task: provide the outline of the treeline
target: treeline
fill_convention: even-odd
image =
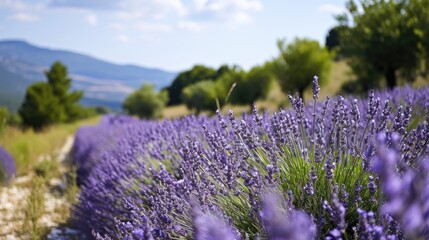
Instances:
[[[165,88],[158,93],[154,92],[154,88],[145,85],[127,98],[124,104],[124,112],[146,118],[158,118],[161,111],[154,108],[169,105],[185,104],[189,109],[194,110],[197,114],[203,111],[213,111],[220,109],[228,103],[238,105],[250,105],[259,99],[266,99],[274,81],[278,81],[284,93],[297,92],[302,98],[304,90],[312,83],[311,74],[319,75],[322,83],[326,82],[334,55],[316,41],[298,38],[288,44],[283,40],[278,41],[279,56],[261,65],[252,67],[248,72],[238,66],[223,65],[216,69],[201,65],[197,65],[190,69],[182,72],[175,78],[171,85]],[[136,97],[144,94],[157,97]],[[143,108],[152,108],[144,111]]]
[[[71,91],[71,80],[68,76],[67,67],[58,61],[51,66],[49,70],[45,71],[46,81],[36,82],[28,87],[23,101],[17,113],[13,114],[9,113],[6,108],[0,108],[0,132],[4,128],[6,124],[18,126],[24,128],[30,128],[39,131],[50,125],[60,123],[68,123],[93,116],[99,112],[97,108],[85,108],[78,103],[84,94],[82,91]]]
[[[384,87],[393,88],[401,82],[413,82],[420,76],[427,78],[429,71],[429,0],[404,0],[392,1],[380,0],[366,1],[362,0],[358,2],[351,0],[346,3],[347,12],[336,17],[338,25],[331,29],[326,38],[326,46],[337,53],[337,59],[343,59],[347,60],[357,80],[346,83],[343,87],[344,92],[355,93],[365,92],[370,89]]]

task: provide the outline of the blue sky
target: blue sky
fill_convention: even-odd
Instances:
[[[187,0],[9,0],[0,0],[0,39],[23,39],[39,46],[76,51],[101,59],[124,64],[128,63],[177,71],[189,68],[196,64],[205,64],[216,68],[222,63],[237,64],[247,69],[254,65],[260,64],[278,54],[276,43],[278,39],[285,38],[291,40],[296,37],[306,37],[318,40],[323,44],[327,31],[336,24],[333,15],[344,11],[345,0]]]

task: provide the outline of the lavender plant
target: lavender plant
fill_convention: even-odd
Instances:
[[[10,181],[16,174],[16,167],[15,162],[13,158],[6,150],[1,147],[0,148],[0,183],[6,183]]]
[[[385,92],[370,92],[367,99],[337,98],[318,101],[319,86],[317,76],[313,80],[313,102],[306,106],[298,96],[289,96],[293,109],[283,110],[270,115],[255,110],[238,118],[231,112],[225,116],[219,113],[213,118],[190,116],[173,120],[141,122],[123,117],[107,116],[99,126],[80,129],[75,148],[75,161],[81,169],[82,185],[79,204],[75,206],[74,217],[83,230],[92,231],[97,239],[255,239],[298,239],[296,230],[306,239],[320,238],[333,239],[400,239],[404,236],[421,237],[428,231],[425,212],[427,207],[426,174],[421,170],[428,157],[429,132],[428,127],[429,88],[413,89],[407,87]],[[395,149],[395,161],[391,160],[390,152],[380,147],[381,142],[386,144],[386,149]],[[419,221],[411,221],[409,215],[421,210]],[[398,193],[410,192],[406,197]]]

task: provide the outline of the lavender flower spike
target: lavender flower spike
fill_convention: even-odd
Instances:
[[[0,148],[0,183],[4,181],[5,182],[9,182],[16,174],[16,169],[15,162],[12,156],[5,150],[1,147]]]
[[[209,213],[203,213],[194,210],[195,217],[193,222],[194,228],[194,239],[197,240],[236,240],[240,239],[235,229],[229,226],[220,218]]]
[[[274,240],[302,240],[315,239],[316,231],[316,227],[315,225],[308,215],[300,211],[291,210],[289,211],[285,210],[279,203],[279,197],[272,193],[264,198],[263,205],[263,209],[261,213],[261,219],[263,223],[267,237],[267,239]]]
[[[319,96],[320,88],[320,86],[318,81],[318,77],[315,75],[313,78],[313,84],[312,88],[313,96],[314,100],[317,100]]]

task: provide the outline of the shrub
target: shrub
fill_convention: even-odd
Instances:
[[[218,99],[218,95],[217,86],[215,82],[207,80],[208,81],[201,81],[195,84],[189,86],[183,89],[182,94],[182,99],[183,101],[189,109],[195,109],[197,114],[201,112],[202,110],[206,110],[215,111],[217,107],[216,103],[216,99]]]
[[[130,95],[126,98],[123,104],[123,108],[126,113],[139,116],[140,118],[151,119],[156,119],[162,117],[162,111],[168,101],[168,97],[166,92],[155,93],[154,86],[146,84],[145,83],[142,87]]]
[[[309,72],[317,74],[322,81],[322,84],[328,81],[328,78],[334,54],[329,52],[326,48],[322,47],[317,41],[306,39],[299,39],[299,38],[286,45],[285,41],[283,40],[278,41],[278,48],[281,54],[276,58],[275,58],[271,64],[272,71],[279,82],[283,92],[288,93],[297,91],[302,99],[304,90],[311,85],[311,78],[307,78]]]
[[[9,117],[9,113],[7,109],[8,108],[2,107],[0,107],[0,135],[2,134],[7,125]]]

